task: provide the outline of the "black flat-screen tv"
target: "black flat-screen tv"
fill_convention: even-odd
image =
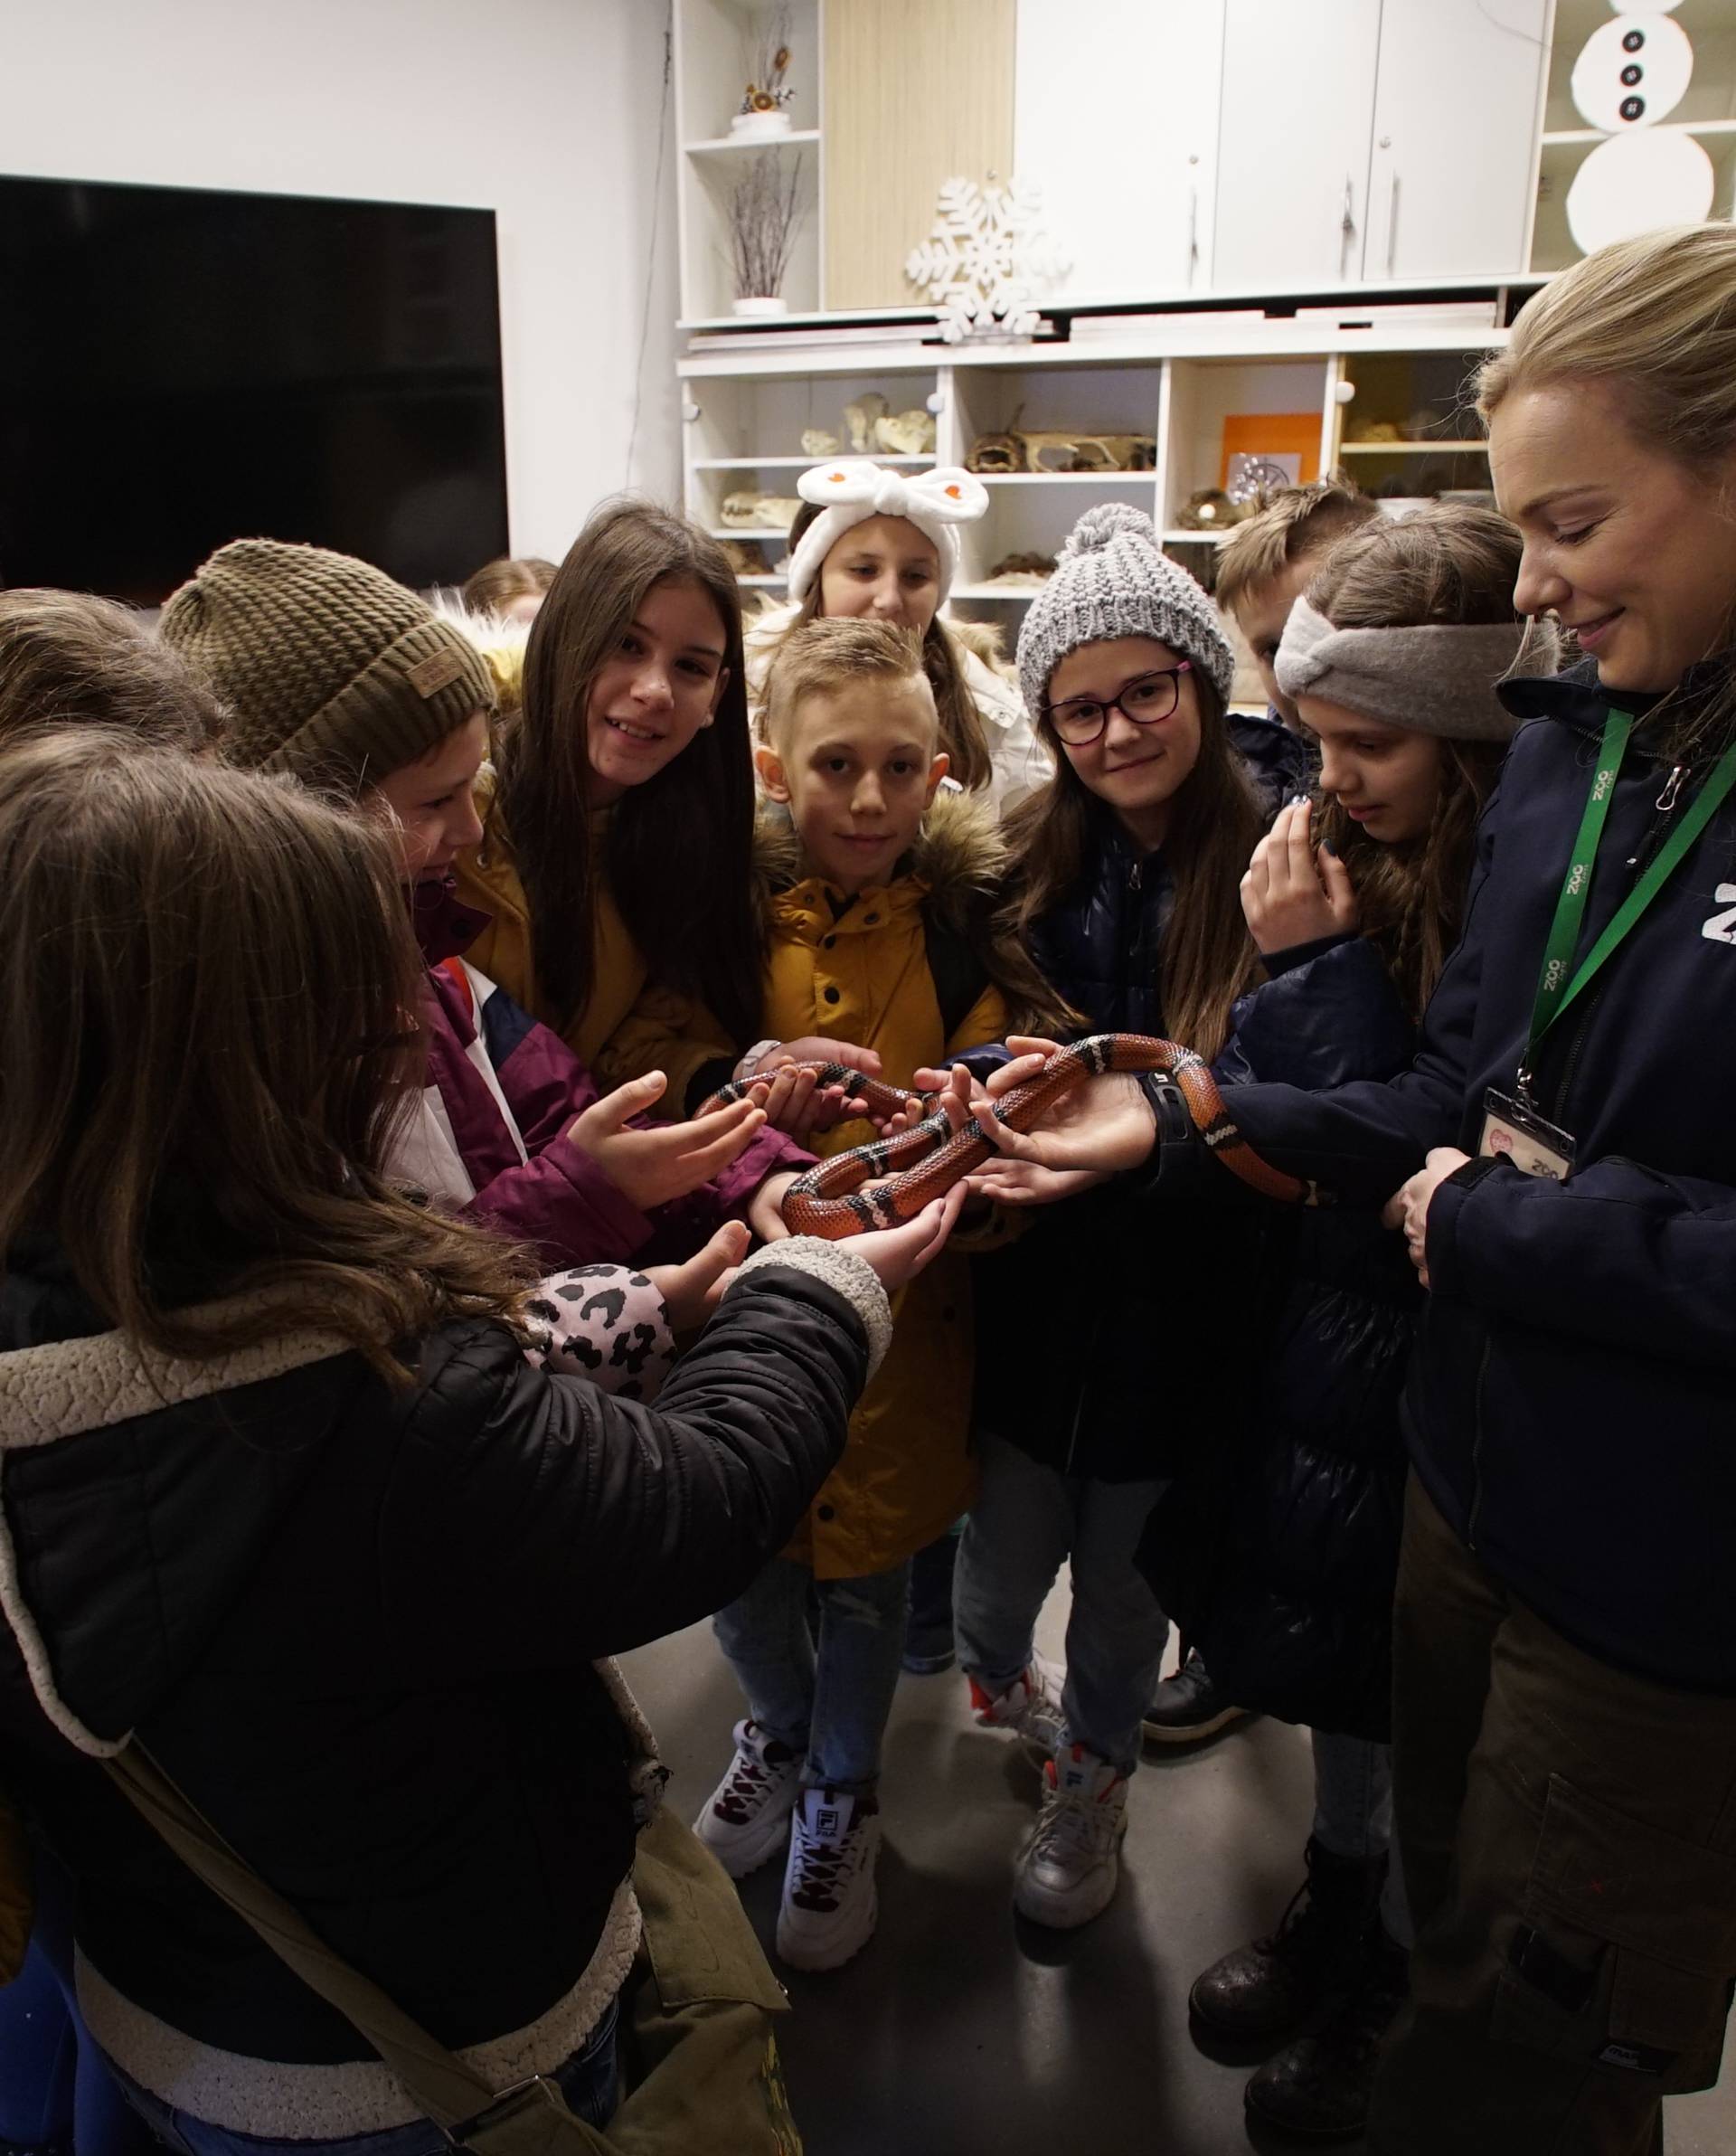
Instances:
[[[0,584],[84,588],[146,605],[158,604],[216,545],[242,535],[307,541],[361,555],[414,586],[458,581],[508,545],[495,219],[492,211],[0,176]]]

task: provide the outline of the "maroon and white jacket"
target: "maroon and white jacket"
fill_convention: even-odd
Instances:
[[[462,959],[462,951],[487,922],[486,913],[458,904],[449,884],[419,889],[412,912],[427,968],[422,1012],[428,1047],[428,1085],[395,1147],[392,1172],[445,1209],[489,1224],[536,1250],[548,1271],[600,1263],[679,1262],[693,1253],[726,1218],[740,1217],[760,1184],[777,1172],[810,1166],[812,1158],[779,1133],[763,1130],[716,1179],[647,1215],[637,1210],[568,1134],[574,1119],[599,1097],[590,1073],[557,1035],[535,1021],[493,981]]]

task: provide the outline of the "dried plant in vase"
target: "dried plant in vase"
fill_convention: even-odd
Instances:
[[[790,11],[783,6],[769,11],[759,33],[746,52],[750,77],[740,109],[731,121],[731,134],[737,137],[769,138],[789,133],[791,124],[787,108],[795,95],[786,78],[790,60]]]
[[[798,204],[802,156],[787,162],[769,151],[752,157],[747,175],[737,184],[731,197],[730,213],[735,291],[734,312],[741,314],[777,314],[787,309],[781,292],[800,218]]]

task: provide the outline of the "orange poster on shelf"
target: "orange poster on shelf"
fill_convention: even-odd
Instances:
[[[1234,459],[1256,459],[1279,467],[1292,484],[1306,484],[1318,478],[1322,414],[1316,412],[1230,414],[1223,421],[1220,485],[1228,487],[1231,478],[1231,463]]]

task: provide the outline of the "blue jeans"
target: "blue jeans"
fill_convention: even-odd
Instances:
[[[339,2141],[277,2140],[211,2125],[176,2108],[134,2083],[109,2064],[132,2104],[162,2142],[184,2156],[446,2156],[451,2145],[429,2120]],[[618,2102],[617,2045],[618,2001],[611,2001],[584,2047],[547,2077],[561,2089],[571,2109],[592,2126],[605,2128]]]
[[[1399,1854],[1392,1847],[1392,1747],[1349,1735],[1312,1733],[1316,1786],[1315,1839],[1335,1856],[1367,1861],[1384,1854],[1390,1858],[1380,1906],[1383,1925],[1395,1943],[1409,1949],[1414,1940]]]
[[[857,1578],[816,1580],[806,1565],[779,1557],[714,1619],[715,1636],[747,1698],[750,1717],[768,1735],[804,1755],[803,1782],[854,1794],[872,1792],[880,1773],[882,1741],[901,1671],[909,1597],[909,1562],[884,1573]],[[811,1589],[821,1611],[817,1651],[808,1628],[807,1609]]]
[[[0,2141],[28,2149],[56,2146],[81,2156],[148,2156],[156,2143],[129,2106],[79,2015],[72,1982],[72,1880],[40,1844],[32,1850],[37,1905],[32,1938],[23,1972],[12,1984],[0,1988]]]
[[[966,1525],[954,1591],[958,1648],[963,1669],[991,1694],[1002,1691],[1031,1666],[1035,1620],[1064,1560],[1071,1559],[1071,1606],[1066,1635],[1065,1741],[1080,1745],[1126,1775],[1137,1765],[1143,1718],[1159,1676],[1169,1621],[1132,1560],[1146,1520],[1166,1484],[1162,1479],[1123,1483],[1062,1475],[999,1437],[985,1433],[978,1442],[982,1485]]]

